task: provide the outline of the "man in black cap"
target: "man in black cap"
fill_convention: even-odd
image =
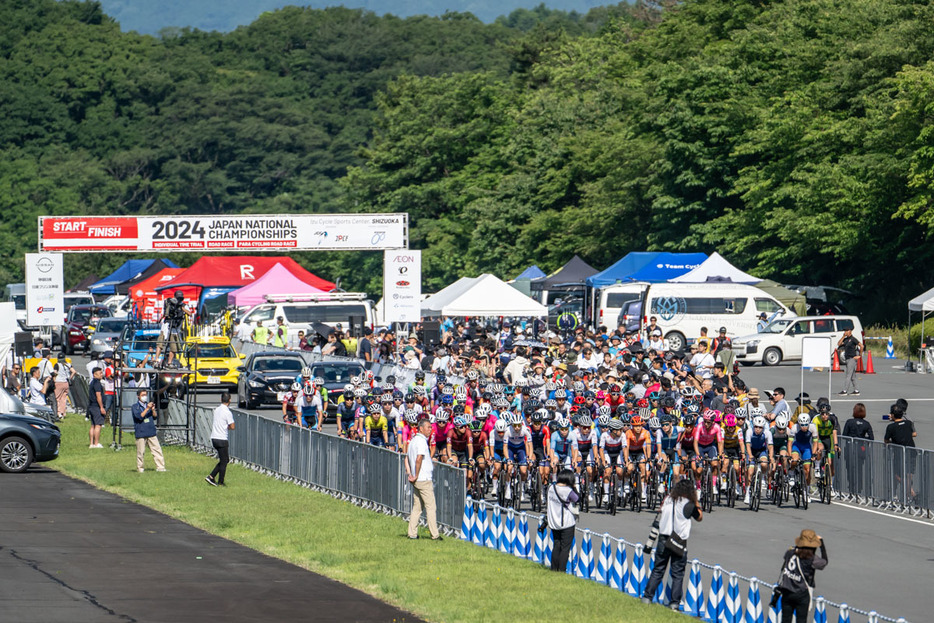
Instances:
[[[359,340],[356,356],[368,362],[373,361],[373,330],[369,326],[365,326],[363,332],[363,338]]]

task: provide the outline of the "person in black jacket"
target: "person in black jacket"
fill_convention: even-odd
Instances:
[[[137,461],[137,469],[140,473],[144,472],[144,456],[147,446],[153,456],[156,466],[156,471],[161,472],[166,471],[162,449],[157,436],[155,404],[148,401],[148,389],[141,389],[137,391],[138,401],[132,406],[131,410],[134,423],[134,431],[136,439]]]
[[[828,561],[827,550],[822,538],[812,530],[804,529],[795,541],[795,546],[785,552],[778,584],[782,602],[782,623],[790,623],[794,620],[798,623],[806,623],[815,582],[815,571],[826,568]],[[820,555],[815,554],[818,547],[820,548]],[[773,595],[773,600],[777,599],[777,595]]]
[[[862,403],[856,403],[853,408],[852,417],[844,424],[842,436],[859,440],[848,444],[843,456],[846,463],[847,475],[849,486],[848,492],[863,497],[870,497],[869,492],[863,489],[871,483],[871,454],[869,450],[869,445],[861,440],[874,440],[874,433],[871,425],[866,419],[866,406]]]

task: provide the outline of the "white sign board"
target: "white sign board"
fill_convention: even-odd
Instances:
[[[27,313],[26,324],[31,327],[48,327],[63,325],[64,318],[63,255],[55,253],[25,254],[26,270],[26,309]]]
[[[833,349],[831,337],[802,337],[802,355],[801,368],[830,368],[832,365],[832,355]]]
[[[420,250],[402,250],[392,251],[386,250],[384,254],[384,285],[383,308],[384,317],[386,322],[421,322],[421,261]]]
[[[165,217],[110,216],[38,217],[39,251],[78,252],[149,252],[153,251],[194,252],[245,252],[303,250],[372,250],[405,249],[408,245],[408,215],[404,213],[381,214],[246,215]]]

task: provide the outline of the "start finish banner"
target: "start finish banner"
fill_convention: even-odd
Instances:
[[[408,215],[404,213],[388,214],[249,215],[233,216],[140,217],[128,216],[113,217],[91,216],[57,217],[38,217],[39,250],[49,252],[147,252],[152,251],[191,252],[325,250],[380,250],[403,249],[408,247]]]

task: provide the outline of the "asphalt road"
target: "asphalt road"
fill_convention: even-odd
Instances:
[[[807,511],[764,505],[758,514],[746,510],[739,503],[736,509],[715,509],[693,532],[689,556],[774,583],[782,554],[802,528],[813,528],[827,540],[831,562],[828,569],[818,574],[818,594],[836,602],[919,623],[932,620],[930,612],[934,609],[934,594],[927,592],[934,563],[934,522],[905,518],[864,508],[834,503],[830,506],[812,503]],[[844,422],[857,401],[865,404],[878,439],[887,425],[880,417],[899,396],[909,401],[908,413],[918,429],[917,444],[922,447],[934,447],[930,432],[934,427],[934,377],[904,372],[904,361],[875,360],[876,375],[856,375],[861,396],[836,397],[843,384],[843,374],[805,371],[804,388],[813,400],[826,395],[830,376],[833,409]],[[620,512],[615,518],[598,511],[583,515],[580,526],[638,543],[646,538],[651,516],[647,513]],[[741,375],[748,385],[763,390],[784,386],[791,401],[801,389],[801,371],[797,365],[783,365],[775,367],[742,367]],[[277,420],[282,417],[277,406],[252,411],[261,416]],[[201,403],[217,400],[211,394],[199,394]],[[325,425],[324,432],[337,433],[332,419]]]
[[[38,468],[21,475],[0,474],[0,620],[21,623],[93,623],[115,621],[158,621],[175,623],[213,621],[249,622],[262,621],[418,621],[416,617],[342,584],[207,533],[145,507],[133,503],[47,469]]]

